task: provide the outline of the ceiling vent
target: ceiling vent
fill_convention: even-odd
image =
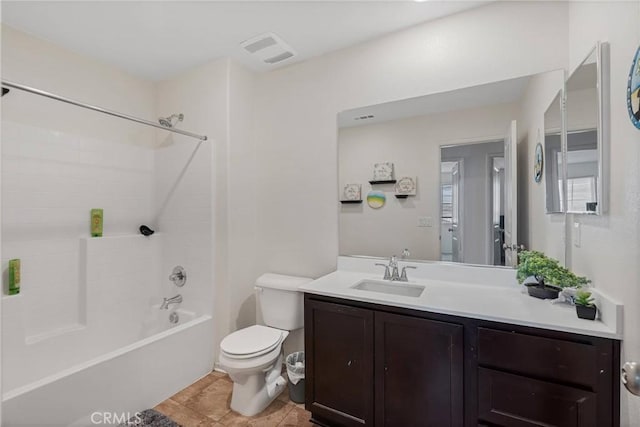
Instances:
[[[275,64],[281,62],[294,56],[295,54],[294,50],[289,46],[280,38],[276,35],[272,33],[265,33],[247,40],[240,44],[247,52],[261,61],[268,64]]]

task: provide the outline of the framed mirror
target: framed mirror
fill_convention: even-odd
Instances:
[[[547,109],[544,116],[544,178],[546,205],[546,213],[551,214],[564,212],[564,208],[563,204],[564,198],[564,143],[563,139],[564,135],[563,114],[563,95],[564,91],[560,89]]]
[[[561,203],[568,213],[598,215],[607,211],[608,146],[609,142],[608,124],[609,96],[608,44],[599,42],[566,81],[566,149],[564,154],[565,168],[565,191]]]

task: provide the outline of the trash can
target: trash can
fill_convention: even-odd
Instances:
[[[305,389],[305,355],[304,351],[300,351],[288,355],[286,358],[286,365],[289,384],[288,385],[290,400],[296,403],[304,403]]]

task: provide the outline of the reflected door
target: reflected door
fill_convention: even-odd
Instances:
[[[440,235],[441,243],[441,261],[462,262],[462,228],[460,224],[461,202],[461,165],[462,159],[458,161],[447,161],[441,163],[441,231]]]
[[[517,124],[514,119],[508,128],[504,143],[505,167],[505,194],[504,202],[505,213],[504,228],[505,266],[517,266],[517,165]]]

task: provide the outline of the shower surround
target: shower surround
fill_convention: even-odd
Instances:
[[[11,258],[21,258],[23,266],[22,294],[2,297],[3,371],[3,422],[7,425],[33,425],[82,423],[94,411],[136,411],[155,404],[210,371],[213,361],[211,309],[197,299],[211,284],[202,280],[206,275],[193,260],[193,252],[206,257],[206,239],[193,250],[161,229],[150,238],[137,233],[138,226],[154,217],[158,200],[166,200],[165,194],[177,178],[175,174],[194,147],[184,140],[159,149],[81,136],[3,120],[2,190],[3,198],[3,265]],[[193,209],[179,209],[185,197],[181,182],[175,194],[178,205],[168,202],[165,216],[175,229],[189,218],[197,222]],[[89,238],[89,210],[95,206],[105,210],[105,237]],[[185,287],[177,289],[168,278],[175,264],[182,264],[190,274]],[[184,294],[184,302],[169,310],[160,310],[161,299],[178,293]],[[169,323],[169,316],[174,310],[181,319],[176,326]],[[170,161],[177,166],[156,171],[156,164],[166,166]],[[205,215],[206,208],[197,203],[199,215]],[[193,179],[188,169],[183,180]],[[162,385],[150,386],[161,379]]]

